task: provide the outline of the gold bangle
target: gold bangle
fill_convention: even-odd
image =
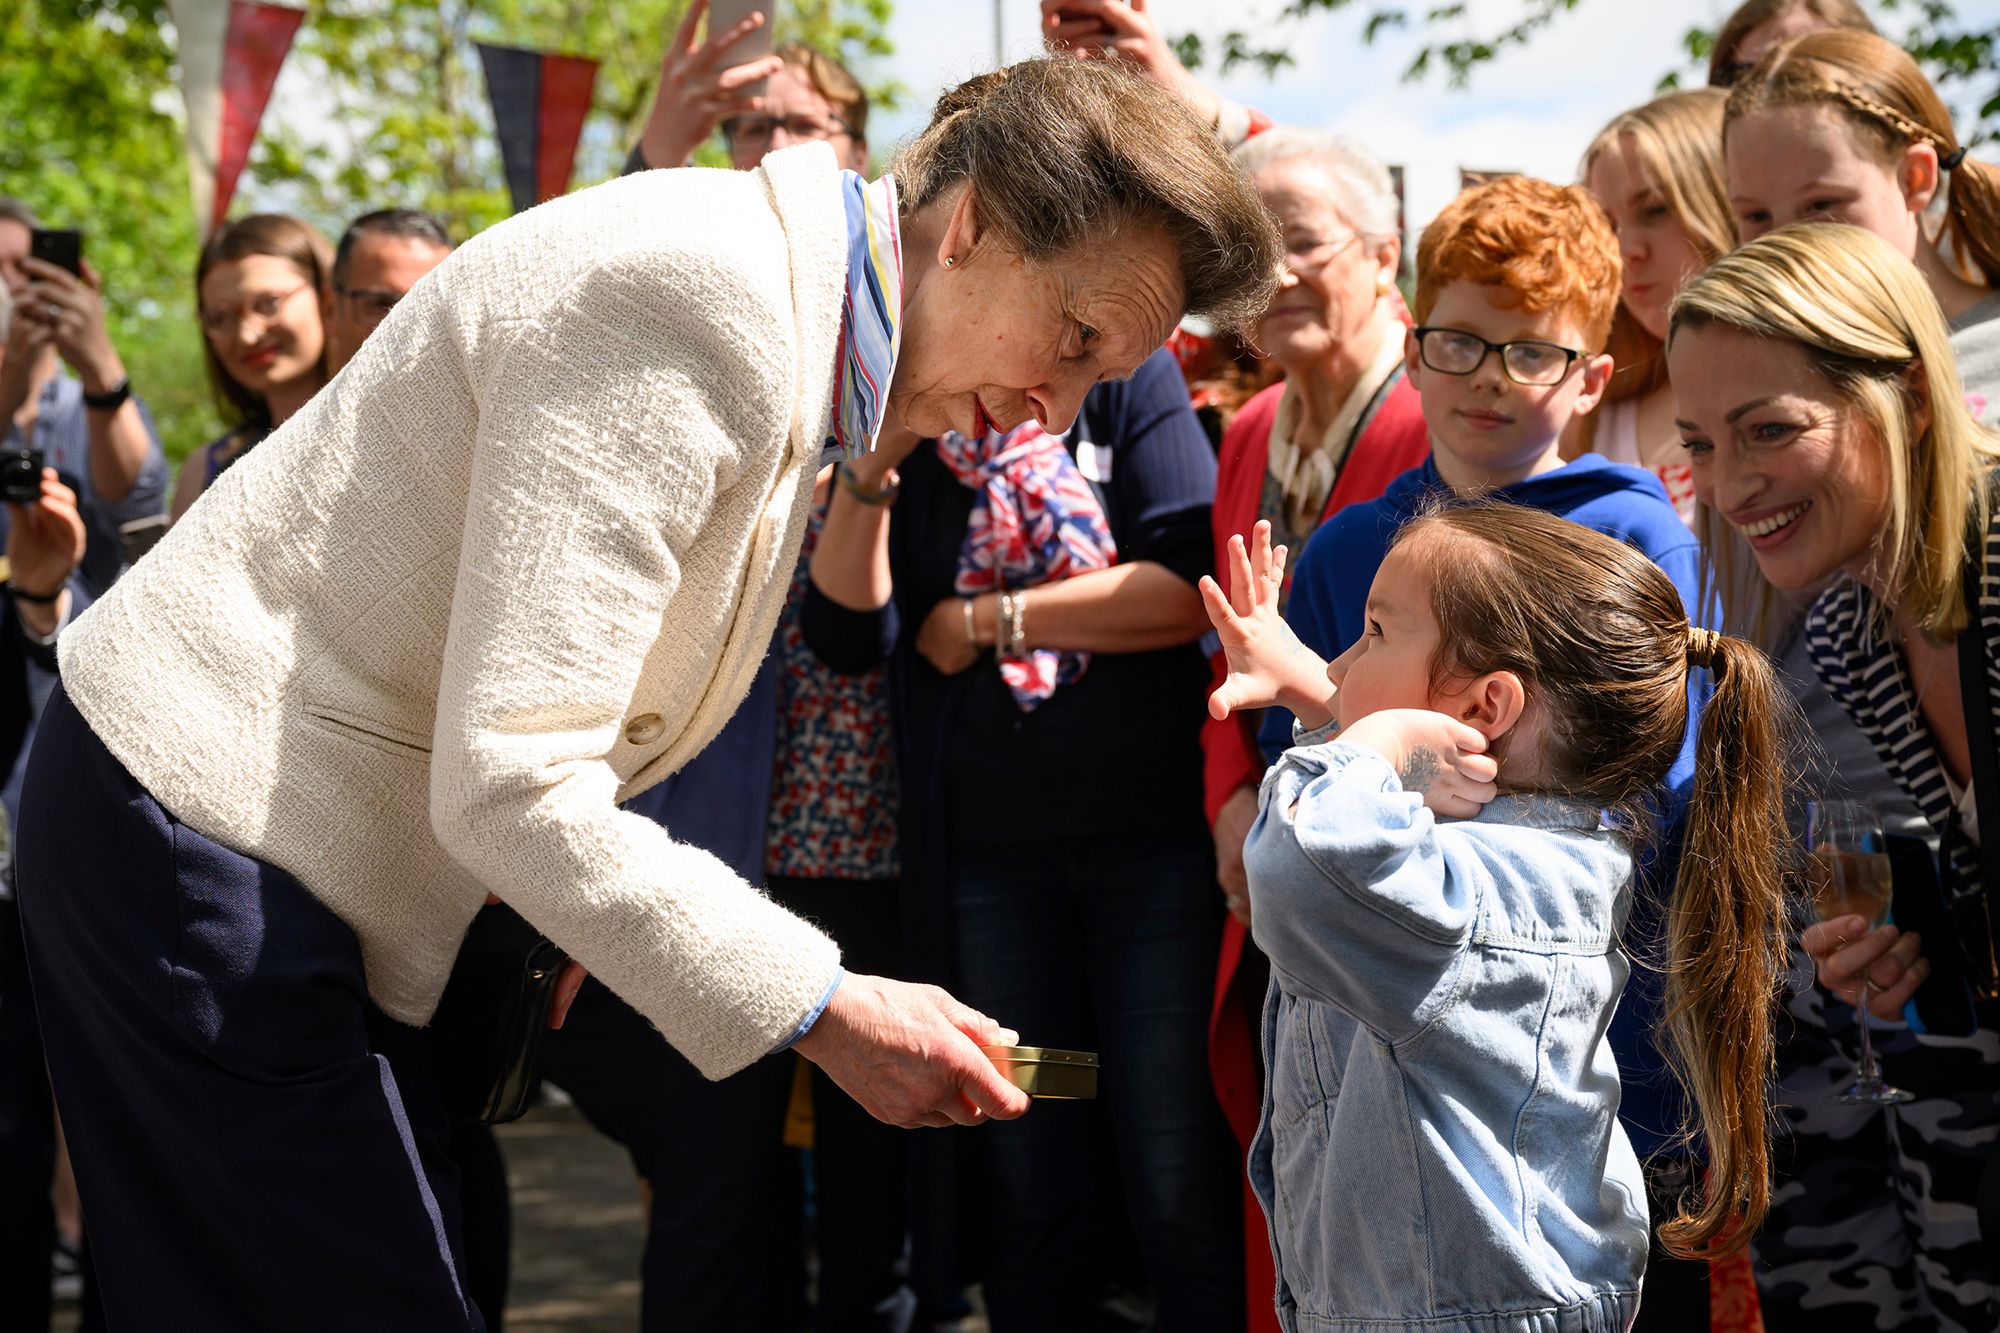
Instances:
[[[976,648],[978,644],[975,625],[974,599],[970,597],[961,598],[965,631],[968,642]]]

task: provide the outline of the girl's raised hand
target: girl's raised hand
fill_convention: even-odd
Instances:
[[[1220,720],[1241,709],[1282,705],[1292,710],[1308,728],[1322,726],[1332,717],[1328,703],[1332,693],[1325,660],[1301,643],[1277,610],[1287,554],[1285,547],[1272,548],[1270,522],[1259,521],[1248,545],[1239,533],[1229,541],[1231,590],[1227,598],[1213,577],[1204,576],[1199,585],[1206,608],[1219,637],[1230,671],[1210,697],[1210,715]]]
[[[1396,771],[1406,793],[1421,794],[1425,805],[1440,817],[1471,818],[1496,796],[1497,762],[1487,753],[1488,739],[1478,730],[1445,714],[1424,709],[1387,709],[1369,714],[1341,731],[1340,740],[1366,747],[1384,756]]]

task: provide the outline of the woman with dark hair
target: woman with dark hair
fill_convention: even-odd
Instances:
[[[310,224],[282,214],[255,214],[224,225],[203,246],[196,273],[198,313],[202,325],[204,362],[218,406],[231,429],[205,446],[181,468],[170,512],[177,521],[217,476],[297,412],[329,379],[322,299],[330,290],[331,248]]]
[[[1190,310],[1233,326],[1268,302],[1279,258],[1276,229],[1208,130],[1174,95],[1104,63],[1030,61],[966,85],[881,181],[842,171],[824,142],[773,152],[754,172],[646,171],[537,207],[470,240],[400,301],[338,378],[251,452],[62,640],[63,679],[29,769],[20,897],[57,1098],[84,1110],[72,1133],[110,1320],[143,1323],[160,1307],[199,1327],[330,1327],[480,1329],[462,1291],[458,1191],[435,1151],[444,1116],[426,1030],[468,924],[494,894],[625,999],[708,1078],[794,1048],[879,1119],[912,1128],[1016,1118],[1029,1103],[979,1048],[1020,1037],[939,990],[848,970],[834,941],[647,817],[621,808],[700,752],[736,709],[773,638],[824,457],[864,459],[880,434],[1071,427],[1091,386],[1136,374]]]

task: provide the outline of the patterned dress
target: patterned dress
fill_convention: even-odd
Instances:
[[[815,505],[778,630],[778,754],[768,810],[767,874],[819,879],[886,880],[901,874],[896,815],[900,798],[885,667],[850,676],[836,673],[821,663],[804,641],[799,622],[810,561],[824,525],[826,505]]]

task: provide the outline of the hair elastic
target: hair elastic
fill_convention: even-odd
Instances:
[[[1967,147],[1962,145],[1940,159],[1940,169],[1947,172],[1955,170],[1961,165],[1967,155]]]
[[[1721,651],[1722,636],[1715,631],[1697,626],[1690,625],[1687,631],[1686,656],[1689,665],[1712,670]]]

